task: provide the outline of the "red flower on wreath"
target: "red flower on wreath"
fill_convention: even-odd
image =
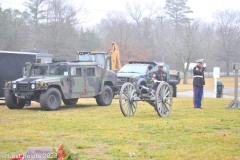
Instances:
[[[19,157],[12,158],[11,160],[23,160],[23,155],[19,155]]]
[[[66,152],[63,151],[63,145],[61,145],[58,150],[58,158],[56,159],[60,160],[58,159],[62,159],[66,156]]]
[[[58,150],[58,152],[62,152],[63,148],[63,144],[61,145],[60,146]]]

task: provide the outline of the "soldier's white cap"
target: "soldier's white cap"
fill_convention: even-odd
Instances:
[[[197,59],[196,62],[199,63],[203,63],[203,60],[205,59]]]
[[[164,64],[165,63],[161,63],[161,62],[157,64],[157,66],[163,68]]]

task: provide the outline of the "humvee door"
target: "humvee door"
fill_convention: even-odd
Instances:
[[[100,79],[101,75],[98,74],[97,70],[98,69],[94,66],[89,67],[91,66],[85,68],[85,71],[86,75],[85,73],[86,78],[85,76],[86,82],[86,92],[88,96],[94,96],[98,94],[100,90],[100,84],[101,86]]]
[[[72,93],[74,97],[72,98],[78,98],[82,96],[80,95],[84,95],[86,94],[85,87],[85,82],[84,78],[83,69],[82,67],[76,67],[76,75],[75,75],[71,77],[71,81],[70,84],[71,82],[70,88],[71,86],[70,90],[72,90]]]

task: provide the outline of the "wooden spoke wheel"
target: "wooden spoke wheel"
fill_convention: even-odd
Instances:
[[[156,91],[156,106],[157,112],[160,117],[168,117],[171,111],[172,107],[172,90],[170,86],[167,82],[161,82],[158,87]]]
[[[119,96],[119,102],[121,111],[124,116],[131,116],[135,114],[137,107],[137,101],[134,101],[134,97],[138,96],[137,95],[137,92],[134,86],[133,85],[133,84],[126,82],[126,84],[125,82],[121,88]]]

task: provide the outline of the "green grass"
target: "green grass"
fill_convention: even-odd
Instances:
[[[193,109],[192,98],[182,98],[178,97],[173,99],[173,108],[170,116],[166,118],[160,118],[153,108],[147,103],[143,102],[139,102],[137,111],[135,115],[131,117],[124,117],[121,112],[119,106],[118,99],[114,99],[112,105],[107,107],[101,107],[97,106],[94,99],[79,99],[78,104],[74,106],[68,107],[62,106],[60,110],[51,112],[41,110],[39,103],[33,103],[31,107],[27,107],[21,110],[10,110],[5,106],[0,107],[1,116],[0,121],[0,152],[6,154],[24,154],[29,146],[37,147],[48,146],[58,148],[61,144],[65,144],[72,152],[77,152],[81,159],[210,159],[240,159],[240,110],[228,109],[224,108],[230,104],[231,99],[217,99],[207,98],[203,99],[203,110],[197,109]]]

